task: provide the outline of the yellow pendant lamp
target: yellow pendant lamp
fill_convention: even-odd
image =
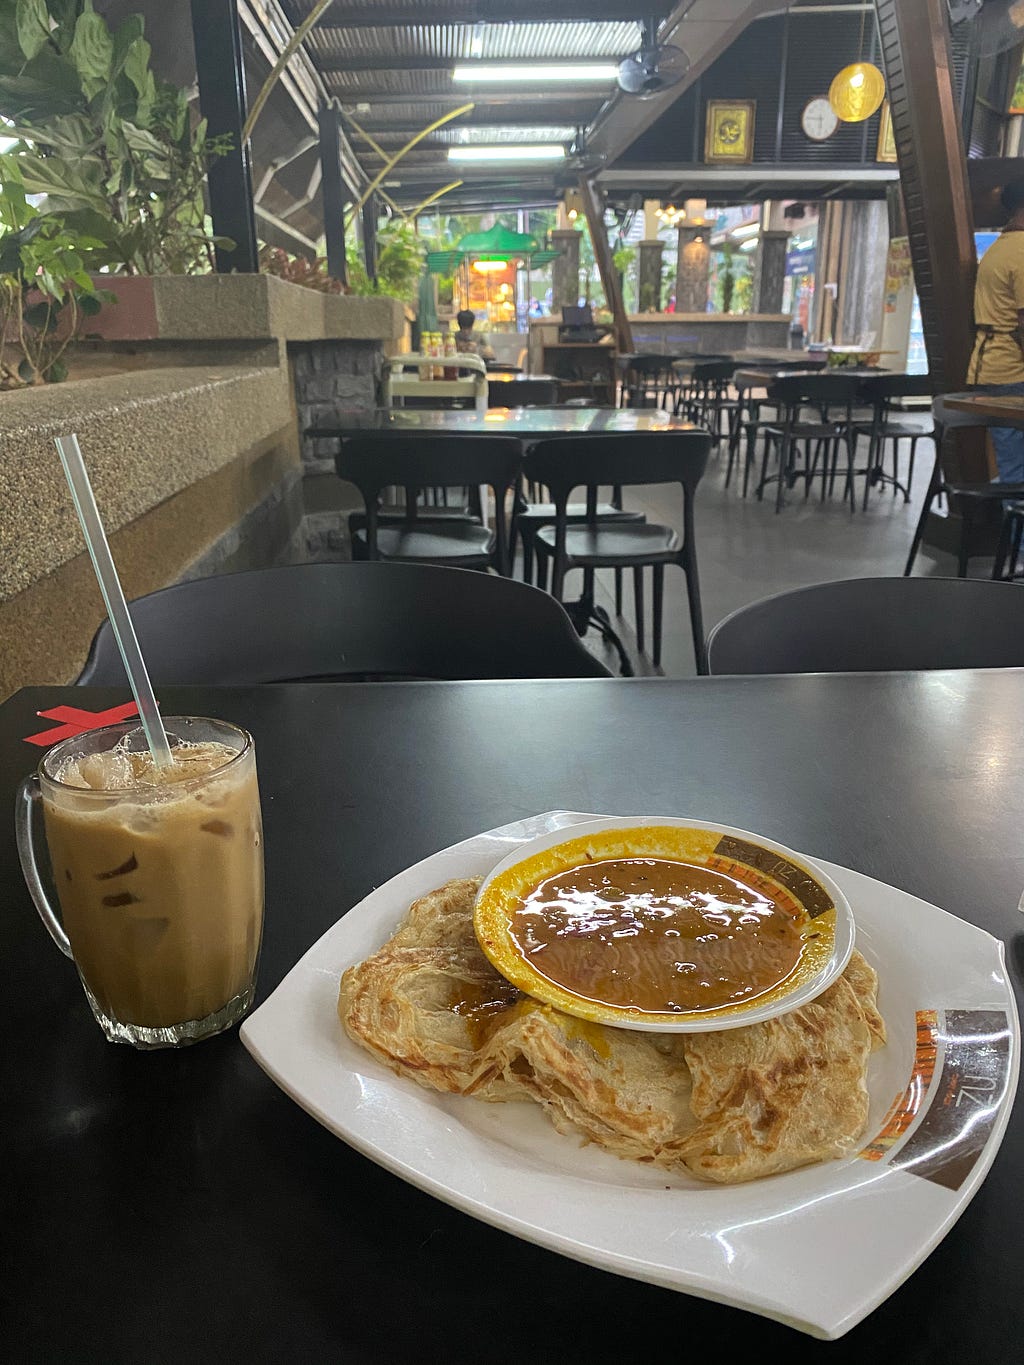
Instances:
[[[885,79],[879,68],[870,62],[858,61],[842,69],[835,77],[831,84],[828,97],[831,108],[842,121],[852,123],[862,122],[870,118],[880,107],[885,95]]]

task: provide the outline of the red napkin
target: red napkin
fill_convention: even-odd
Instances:
[[[125,720],[139,713],[134,701],[100,712],[94,712],[71,706],[62,705],[36,713],[42,718],[62,722],[56,726],[25,737],[25,742],[41,747],[48,747],[64,739]]]

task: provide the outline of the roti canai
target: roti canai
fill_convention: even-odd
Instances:
[[[477,879],[451,881],[415,902],[393,936],[372,956],[343,974],[338,1005],[340,1019],[350,1036],[391,1069],[430,1088],[492,1102],[529,1100],[540,1104],[559,1131],[582,1136],[623,1157],[687,1171],[701,1179],[729,1183],[753,1179],[854,1151],[866,1125],[868,1105],[866,1078],[869,1053],[885,1042],[885,1026],[876,1004],[877,978],[867,961],[855,951],[843,976],[811,1003],[764,1023],[699,1034],[642,1033],[581,1021],[521,993],[493,968],[477,944],[472,921]]]

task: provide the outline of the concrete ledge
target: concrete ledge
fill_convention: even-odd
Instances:
[[[229,463],[171,497],[110,536],[112,553],[129,600],[195,574],[263,566],[281,553],[297,530],[301,515],[301,486],[293,450],[273,436],[240,453]],[[0,602],[0,697],[31,683],[71,682],[81,670],[93,635],[105,613],[89,557],[82,549],[52,572],[39,578],[28,589]]]
[[[5,492],[0,508],[0,602],[11,597],[82,553],[82,536],[53,444],[53,436],[73,430],[78,433],[108,535],[134,522],[156,506],[235,461],[240,453],[272,440],[287,450],[297,464],[297,431],[286,370],[224,366],[207,369],[171,368],[97,378],[5,394],[0,405],[0,484]]]
[[[329,295],[263,274],[210,275],[203,276],[103,277],[101,284],[118,296],[118,302],[105,306],[95,320],[90,320],[90,330],[109,341],[253,341],[271,339],[285,342],[336,339],[381,341],[387,346],[401,342],[406,330],[406,307],[395,298]]]

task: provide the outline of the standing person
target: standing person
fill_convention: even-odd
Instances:
[[[1008,183],[1001,193],[1001,203],[1010,217],[998,239],[989,247],[979,264],[974,299],[974,312],[976,339],[968,374],[970,384],[993,394],[1024,396],[1024,177]],[[1024,431],[1011,428],[992,428],[991,433],[998,471],[998,482],[1024,484]]]
[[[486,337],[480,334],[475,334],[473,330],[476,319],[474,312],[468,308],[457,313],[458,330],[455,335],[456,348],[459,353],[477,355],[486,361],[495,359],[495,354]]]

